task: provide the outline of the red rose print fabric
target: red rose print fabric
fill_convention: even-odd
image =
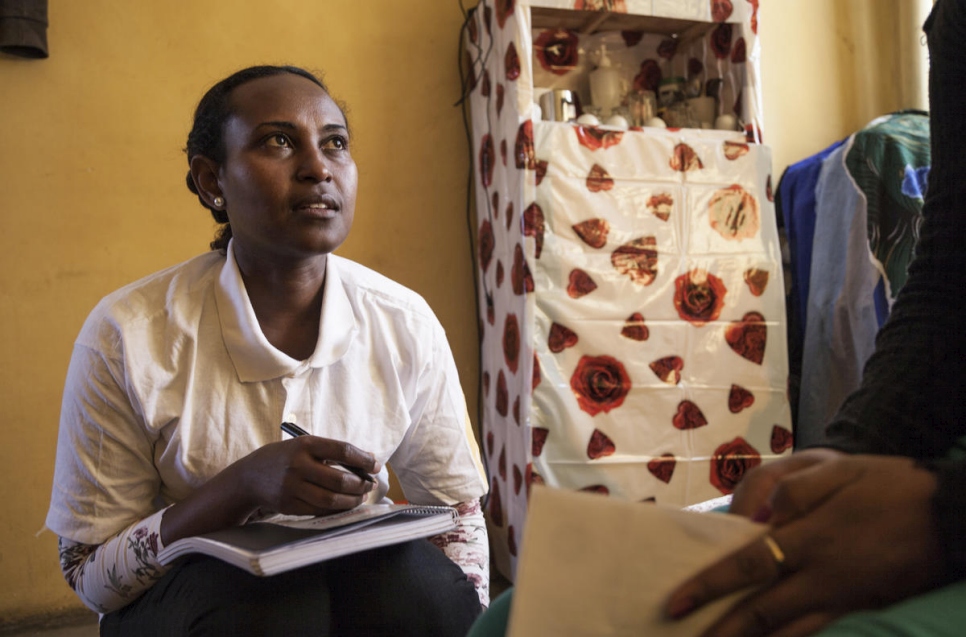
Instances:
[[[594,218],[573,225],[572,228],[581,240],[589,246],[598,249],[603,248],[606,244],[610,226],[606,219]]]
[[[539,259],[541,254],[543,245],[545,228],[545,221],[542,209],[537,203],[532,203],[524,212],[523,218],[524,222],[524,235],[535,238],[535,258]]]
[[[773,425],[770,443],[770,448],[773,453],[780,454],[792,448],[793,444],[793,436],[790,430],[778,425]]]
[[[684,400],[679,403],[677,411],[672,419],[672,424],[676,429],[685,430],[694,429],[705,426],[709,423],[700,408],[693,402],[689,400]]]
[[[594,460],[614,454],[616,450],[615,445],[611,439],[599,429],[594,430],[588,443],[586,452],[589,459]]]
[[[495,11],[498,25],[502,29],[505,25],[509,16],[513,15],[515,4],[515,0],[495,0]]]
[[[750,292],[753,296],[760,297],[764,292],[767,286],[769,278],[769,271],[757,268],[752,268],[745,271],[743,276],[744,280],[748,287]]]
[[[711,484],[724,494],[731,494],[747,472],[761,464],[761,457],[757,450],[753,447],[743,438],[738,437],[733,440],[718,447],[712,457],[710,478]]]
[[[691,324],[699,327],[718,318],[722,309],[727,290],[722,280],[714,275],[702,270],[695,269],[681,275],[675,279],[675,286],[674,305],[680,317]]]
[[[761,365],[764,359],[764,355],[767,339],[767,326],[764,321],[764,317],[759,312],[747,312],[740,321],[730,323],[725,333],[725,339],[732,350],[740,356],[756,364]]]
[[[726,140],[723,145],[724,154],[727,159],[733,161],[747,154],[750,149],[748,144],[743,142],[738,142]]]
[[[746,62],[746,44],[744,38],[738,38],[734,44],[731,55],[731,62],[734,64],[742,64]],[[737,112],[741,112],[739,109]]]
[[[515,81],[520,77],[521,69],[519,56],[516,48],[512,40],[508,45],[504,58],[505,76],[508,81]]]
[[[546,175],[548,168],[549,163],[544,160],[538,160],[536,167],[536,184],[538,187]]]
[[[495,244],[495,240],[493,232],[492,225],[488,220],[484,220],[481,225],[478,233],[479,253],[480,266],[484,272],[487,270],[492,259]]]
[[[534,291],[534,283],[528,266],[524,258],[522,247],[518,243],[514,249],[514,262],[511,271],[511,277],[512,287],[514,294],[520,295]]]
[[[555,353],[559,353],[570,347],[574,346],[578,343],[579,339],[577,334],[568,328],[558,323],[554,322],[551,326],[548,338],[548,347],[551,352]]]
[[[641,313],[633,313],[627,320],[620,334],[629,339],[637,341],[646,341],[649,336],[649,329],[644,323],[645,319]]]
[[[679,172],[687,172],[695,170],[699,170],[703,168],[703,163],[692,147],[684,143],[678,143],[675,147],[669,163],[672,170]]]
[[[514,565],[525,524],[530,485],[534,483],[680,506],[729,492],[749,467],[789,452],[793,443],[786,394],[785,349],[767,345],[769,327],[784,334],[783,284],[768,153],[761,145],[756,0],[712,0],[674,4],[679,18],[716,22],[694,41],[647,31],[582,32],[517,20],[518,0],[486,0],[464,33],[473,160],[476,282],[478,289],[483,451],[493,485],[488,511],[498,563]],[[587,77],[603,42],[627,87],[657,92],[664,77],[679,77],[718,95],[719,109],[735,109],[744,130],[735,132],[635,126],[626,131],[539,120],[528,109],[545,89],[579,87],[586,107]],[[599,0],[554,0],[560,9],[634,11],[645,4]]]
[[[658,479],[665,484],[670,483],[676,466],[676,457],[672,454],[664,454],[647,462],[647,470]]]
[[[580,408],[592,416],[602,412],[606,413],[621,406],[631,387],[631,381],[622,363],[611,356],[602,355],[600,356],[582,356],[572,376],[570,384]]]
[[[561,29],[555,30],[551,29],[542,32],[534,41],[534,48],[537,59],[542,67],[553,74],[564,75],[576,67],[579,61],[579,39],[574,32]]]
[[[508,413],[508,403],[509,397],[508,392],[508,388],[505,375],[502,369],[498,372],[495,402],[495,407],[497,412],[500,416],[505,418]]]
[[[617,248],[611,255],[611,262],[615,269],[623,275],[629,276],[634,283],[646,286],[653,282],[658,273],[658,256],[655,237],[647,236],[638,238]]]
[[[512,470],[513,474],[513,488],[515,494],[519,494],[523,483],[523,474],[518,465],[514,465]]]
[[[588,190],[594,193],[611,190],[614,186],[614,181],[606,170],[598,164],[594,164],[591,168],[586,180],[586,186]]]
[[[515,164],[518,169],[536,169],[536,159],[534,155],[533,130],[531,120],[525,120],[520,126],[517,133],[514,150]]]
[[[534,427],[532,430],[532,455],[535,457],[539,457],[542,453],[544,445],[548,436],[549,430],[541,427]]]
[[[729,393],[728,402],[729,411],[733,413],[738,413],[754,404],[754,396],[751,392],[744,388],[733,384]]]
[[[647,205],[647,209],[656,217],[663,221],[668,221],[673,208],[674,203],[672,195],[668,193],[659,193],[649,198]]]
[[[623,131],[606,130],[594,127],[589,127],[577,125],[574,128],[578,140],[581,145],[592,151],[609,148],[620,143],[623,138]]]
[[[597,285],[587,272],[581,269],[575,269],[570,272],[567,288],[567,293],[571,298],[578,299],[592,292],[597,289]]]
[[[741,240],[755,237],[760,229],[760,219],[759,206],[757,200],[739,185],[732,185],[727,188],[719,190],[712,196],[709,205],[709,220],[712,228],[721,236],[727,240]]]
[[[495,150],[493,140],[491,135],[488,134],[484,136],[480,146],[479,157],[479,161],[481,180],[484,188],[488,188],[492,185],[493,171],[495,164]]]
[[[676,356],[670,356],[653,361],[649,366],[656,376],[664,382],[670,385],[677,385],[681,379],[681,372],[684,366],[683,358]]]
[[[724,22],[732,15],[733,7],[731,0],[711,0],[711,9],[712,17],[715,22]]]
[[[515,374],[519,365],[520,347],[521,349],[519,323],[515,314],[508,314],[505,322],[504,329],[503,344],[505,361],[508,369]]]

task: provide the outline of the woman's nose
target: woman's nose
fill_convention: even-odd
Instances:
[[[304,151],[301,156],[297,174],[297,178],[301,180],[310,180],[319,182],[332,180],[332,174],[328,166],[327,159],[324,154],[320,149],[310,148]]]

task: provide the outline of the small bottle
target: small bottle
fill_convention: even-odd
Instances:
[[[620,106],[622,98],[621,91],[621,79],[619,70],[613,66],[607,54],[606,46],[602,44],[597,68],[589,75],[591,95],[593,104],[600,109],[600,115],[602,119],[610,116],[614,108]]]

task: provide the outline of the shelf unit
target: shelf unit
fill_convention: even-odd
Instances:
[[[492,485],[486,514],[497,568],[512,580],[526,516],[528,492],[532,484],[598,492],[629,499],[684,505],[727,494],[746,469],[791,451],[791,422],[786,393],[788,371],[782,270],[772,198],[770,149],[761,144],[756,3],[684,0],[533,0],[483,0],[471,14],[464,43],[470,75],[483,392],[481,433]],[[534,95],[539,89],[566,86],[586,91],[587,49],[604,39],[626,42],[618,57],[672,74],[682,68],[731,87],[721,104],[737,106],[745,130],[643,129],[625,131],[532,120]],[[560,57],[572,66],[546,66],[533,47],[548,30],[574,48]]]

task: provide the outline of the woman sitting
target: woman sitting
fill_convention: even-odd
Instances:
[[[87,319],[76,341],[64,392],[53,493],[47,523],[60,537],[61,566],[69,584],[89,607],[102,613],[101,635],[266,634],[463,635],[488,598],[488,546],[479,499],[487,490],[455,365],[441,325],[421,296],[364,267],[331,254],[346,238],[353,220],[358,178],[346,116],[319,78],[299,68],[260,66],[241,70],[212,87],[199,103],[187,142],[189,188],[222,226],[210,252],[126,286],[103,299]],[[457,507],[461,526],[445,536],[365,552],[268,578],[255,577],[212,558],[193,557],[164,568],[157,559],[158,550],[176,540],[241,524],[270,513],[319,515],[385,500],[389,485],[386,465],[390,463],[409,502]],[[283,440],[280,422],[294,421],[312,435]],[[375,476],[374,484],[329,465],[330,461],[356,467]]]

